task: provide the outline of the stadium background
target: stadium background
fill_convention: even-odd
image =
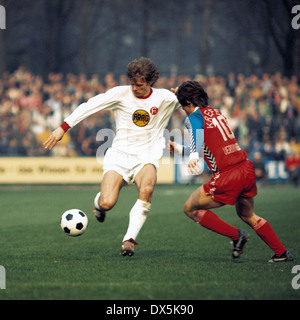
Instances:
[[[268,176],[258,182],[259,188],[256,205],[265,217],[272,222],[293,254],[299,253],[299,191],[296,180],[290,181],[288,162],[297,168],[293,175],[299,178],[300,136],[300,29],[293,29],[291,22],[295,15],[290,12],[298,0],[218,0],[161,1],[157,0],[0,0],[0,4],[6,8],[6,29],[0,31],[0,186],[1,202],[0,263],[7,269],[7,289],[0,291],[0,299],[127,299],[251,299],[299,299],[299,291],[291,289],[291,265],[266,267],[262,262],[272,255],[257,239],[249,242],[249,250],[240,263],[231,263],[229,246],[213,235],[199,231],[198,226],[190,224],[182,214],[182,204],[197,185],[210,178],[207,171],[200,178],[189,180],[182,177],[180,165],[162,163],[159,174],[159,183],[148,224],[141,234],[141,243],[133,260],[120,260],[117,251],[128,220],[128,213],[137,197],[133,185],[123,189],[118,204],[102,230],[91,217],[88,232],[75,243],[61,232],[58,221],[62,212],[74,206],[88,212],[101,180],[101,160],[94,156],[101,144],[95,137],[102,128],[114,130],[114,120],[111,113],[103,111],[87,119],[71,130],[51,152],[41,146],[49,132],[57,127],[70,112],[87,99],[117,85],[129,84],[124,74],[128,61],[141,56],[149,56],[162,72],[156,87],[171,88],[188,79],[196,79],[203,83],[209,95],[211,105],[220,109],[227,117],[239,143],[248,153],[251,160],[259,153]],[[243,225],[232,212],[232,208],[227,207],[219,213],[228,222],[238,226]],[[174,114],[168,126],[169,132],[178,128],[183,129],[182,114]],[[129,264],[135,266],[136,273],[128,272]]]
[[[0,2],[6,9],[6,30],[0,30],[0,114],[1,118],[0,145],[0,183],[36,182],[31,173],[43,173],[44,161],[15,159],[11,161],[5,157],[94,157],[101,143],[94,138],[101,128],[115,129],[112,113],[104,111],[84,121],[70,132],[59,146],[50,152],[43,149],[42,142],[53,129],[82,102],[116,85],[129,84],[124,74],[128,61],[143,55],[151,57],[161,70],[161,77],[156,87],[173,88],[185,80],[196,79],[203,83],[210,97],[210,105],[219,108],[226,115],[241,146],[253,161],[255,153],[259,152],[269,177],[262,182],[288,182],[290,167],[286,167],[285,162],[288,157],[295,155],[289,162],[299,167],[300,143],[300,90],[299,85],[300,63],[300,31],[293,28],[291,22],[294,17],[291,10],[298,1],[238,1],[232,0],[213,2],[209,0],[199,1],[190,0],[185,4],[181,1],[137,1],[133,0],[71,1],[66,0],[38,1],[4,1]],[[174,114],[167,129],[184,128],[180,115]],[[65,170],[61,168],[56,170],[58,181],[70,181]],[[176,168],[169,182],[181,182],[180,168]],[[49,182],[45,170],[39,181]],[[82,182],[92,182],[86,176],[81,174]],[[79,168],[71,173],[80,177]],[[83,160],[81,166],[91,162]],[[96,183],[100,177],[94,175]]]

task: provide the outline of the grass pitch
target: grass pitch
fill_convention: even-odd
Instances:
[[[237,260],[231,259],[231,246],[228,239],[207,230],[185,217],[182,210],[185,200],[197,186],[158,185],[155,190],[149,216],[137,240],[140,244],[136,248],[136,253],[132,258],[120,256],[119,251],[122,239],[127,229],[129,212],[137,198],[137,191],[134,185],[122,188],[117,205],[108,214],[106,220],[103,224],[98,223],[91,213],[92,203],[98,187],[90,186],[48,186],[0,187],[0,210],[1,214],[0,235],[0,265],[4,266],[6,271],[6,290],[0,290],[0,299],[52,299],[148,300],[259,299],[300,299],[300,290],[293,289],[291,283],[294,276],[291,272],[293,266],[300,263],[300,209],[300,190],[289,186],[268,186],[260,189],[255,204],[255,212],[269,221],[281,240],[294,256],[294,262],[271,264],[265,261],[274,254],[248,226],[236,216],[234,207],[228,206],[214,210],[224,220],[250,233],[250,239],[241,258]],[[88,215],[89,221],[88,229],[84,235],[74,238],[66,236],[60,228],[60,217],[64,211],[73,208],[81,209]]]

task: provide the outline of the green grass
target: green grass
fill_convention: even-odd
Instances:
[[[108,215],[104,224],[99,224],[90,212],[93,199],[99,187],[89,186],[56,186],[0,187],[0,214],[1,218],[0,233],[0,264],[6,268],[6,290],[0,290],[0,299],[91,299],[114,300],[182,300],[219,299],[300,299],[300,290],[294,290],[290,284],[294,275],[290,272],[294,265],[300,264],[300,217],[300,190],[289,186],[270,186],[259,189],[259,194],[256,198],[255,211],[269,221],[282,241],[293,254],[295,259],[292,263],[269,264],[265,261],[274,254],[255,233],[236,216],[234,207],[227,206],[214,211],[222,218],[237,227],[242,227],[250,233],[251,238],[246,247],[244,255],[238,260],[233,261],[231,257],[231,246],[228,239],[207,230],[185,217],[182,211],[183,203],[197,186],[158,185],[153,196],[151,212],[137,240],[140,244],[136,248],[136,253],[132,258],[119,256],[119,249],[128,224],[128,214],[137,197],[136,186],[125,187],[121,192],[117,205]],[[89,218],[89,225],[85,234],[80,237],[73,238],[65,235],[60,228],[60,215],[69,208],[79,208],[87,213]]]

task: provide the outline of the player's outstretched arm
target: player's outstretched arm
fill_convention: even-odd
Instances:
[[[65,132],[62,127],[58,127],[57,129],[53,131],[49,137],[43,144],[44,148],[47,149],[52,150],[55,145],[62,139],[65,133]]]
[[[177,154],[182,155],[183,153],[183,147],[182,145],[170,140],[169,140],[168,144],[168,148],[171,154]]]
[[[177,93],[178,89],[178,87],[174,88],[171,88],[171,93],[172,91],[175,95]]]

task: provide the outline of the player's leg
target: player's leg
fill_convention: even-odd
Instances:
[[[218,208],[225,205],[225,204],[214,200],[211,196],[206,194],[204,190],[203,186],[201,186],[195,190],[190,196],[184,205],[184,211],[186,215],[192,219],[194,219],[194,216],[197,210],[204,210],[209,209]]]
[[[252,198],[239,197],[236,203],[235,208],[236,206],[236,211],[239,217],[251,227],[255,225],[260,218],[260,217],[255,214],[253,210],[254,206],[254,198],[250,197]]]
[[[157,171],[156,167],[152,164],[146,164],[138,173],[135,178],[135,182],[137,186],[139,193],[139,200],[149,203],[151,203],[151,201],[155,185],[156,185],[157,179]]]
[[[210,196],[205,193],[203,185],[193,192],[186,202],[184,206],[184,211],[187,216],[204,227],[221,235],[226,236],[233,240],[237,240],[239,237],[239,230],[224,221],[217,215],[208,209],[218,208],[224,206],[224,203],[216,201]]]
[[[123,239],[123,243],[121,249],[121,255],[127,255],[132,256],[134,253],[134,245],[137,244],[136,239],[139,233],[147,218],[151,205],[151,200],[154,188],[157,178],[157,174],[155,166],[151,164],[147,164],[139,171],[135,178],[135,182],[139,191],[139,197],[138,199],[132,208],[129,215],[129,225],[126,233]]]
[[[256,215],[253,210],[254,206],[254,198],[239,197],[236,203],[236,210],[239,217],[245,222],[250,225],[260,238],[273,250],[275,255],[270,259],[270,262],[288,261],[292,261],[293,259],[291,255],[283,245],[272,228],[268,221],[263,218]]]
[[[203,185],[191,195],[187,201],[184,206],[184,211],[186,215],[202,226],[221,235],[225,236],[231,239],[233,244],[232,257],[235,258],[239,258],[243,252],[243,248],[249,239],[249,235],[246,231],[236,228],[222,220],[218,215],[208,209],[218,208],[224,206],[224,203],[219,202],[215,200],[209,195],[207,195],[205,191]]]
[[[112,170],[105,173],[101,185],[101,191],[96,196],[94,202],[95,208],[93,212],[99,222],[103,222],[106,216],[106,212],[112,209],[115,205],[117,201],[119,194],[120,190],[125,183],[121,175],[115,171]]]

